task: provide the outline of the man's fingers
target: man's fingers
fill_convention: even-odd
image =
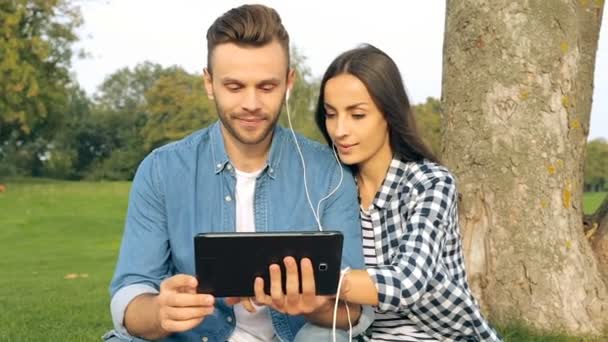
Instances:
[[[166,279],[162,283],[161,281],[160,290],[161,292],[166,291],[177,291],[184,287],[187,288],[196,288],[198,282],[196,278],[190,275],[184,274],[179,274]]]
[[[202,322],[203,318],[194,318],[194,319],[179,321],[175,321],[167,319],[161,321],[161,326],[164,331],[170,332],[181,332],[189,330],[197,326]]]
[[[286,272],[286,298],[288,307],[292,307],[297,306],[300,299],[300,295],[299,290],[300,284],[297,263],[293,257],[285,257],[284,261]]]
[[[250,297],[244,297],[242,298],[241,299],[241,303],[246,310],[251,313],[255,313],[257,310],[253,304]]]
[[[165,305],[172,307],[212,307],[214,304],[214,297],[210,295],[202,294],[176,293],[165,297]]]
[[[228,297],[226,298],[225,299],[225,303],[228,305],[234,305],[240,303],[241,303],[246,310],[251,313],[253,313],[257,311],[250,298],[251,297]]]
[[[167,319],[171,321],[187,321],[195,319],[201,319],[206,316],[213,313],[214,307],[212,306],[210,307],[166,307],[164,311]]]
[[[181,286],[177,291],[177,292],[184,293],[196,294],[197,292],[197,291],[196,287],[185,286]]]
[[[281,270],[279,266],[274,264],[269,267],[270,279],[271,282],[270,287],[270,295],[272,299],[273,306],[277,309],[282,309],[284,305],[284,296],[282,287]]]
[[[309,258],[303,258],[300,263],[301,267],[302,285],[302,300],[306,303],[310,303],[315,300],[316,292],[316,288],[312,263]]]
[[[269,305],[273,302],[271,302],[271,298],[265,294],[264,289],[264,282],[263,278],[257,276],[254,282],[254,289],[255,299],[258,304],[265,305]]]

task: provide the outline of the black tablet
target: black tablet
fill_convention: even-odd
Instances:
[[[343,241],[343,236],[341,232],[333,231],[317,232],[303,232],[267,232],[245,233],[203,233],[196,236],[194,241],[196,276],[198,280],[198,292],[211,294],[217,297],[231,297],[254,296],[254,279],[259,276],[264,279],[265,292],[270,295],[270,281],[268,267],[272,264],[277,264],[281,266],[283,281],[283,288],[285,292],[285,269],[283,263],[283,259],[288,256],[294,257],[298,263],[304,257],[309,258],[313,265],[317,295],[332,295],[336,293],[340,272]]]

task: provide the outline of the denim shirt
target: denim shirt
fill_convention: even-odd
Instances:
[[[143,160],[138,169],[131,188],[125,228],[116,269],[110,288],[112,315],[116,331],[124,337],[129,337],[123,325],[124,311],[131,300],[142,293],[157,293],[161,282],[174,274],[195,274],[193,243],[193,236],[203,232],[235,232],[235,172],[225,150],[220,124],[216,122],[209,127],[196,132],[181,140],[155,150]],[[302,163],[290,131],[278,126],[274,130],[267,163],[256,180],[254,200],[255,227],[257,232],[274,231],[318,230],[318,227],[305,194]],[[340,168],[343,168],[343,180],[338,190],[320,204],[319,217],[324,230],[340,230],[344,235],[342,267],[363,268],[362,244],[356,188],[352,174],[338,163],[328,147],[298,136],[298,141],[306,163],[306,178],[310,197],[314,206],[337,186],[340,179]],[[163,341],[192,341],[226,342],[236,325],[233,309],[218,298],[213,315],[206,317],[200,325],[189,331],[170,335]],[[270,309],[275,332],[282,341],[291,341],[305,322],[303,316],[289,316]]]

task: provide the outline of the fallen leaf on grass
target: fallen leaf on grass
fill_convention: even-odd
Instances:
[[[89,276],[89,274],[87,273],[79,273],[81,274],[73,273],[69,273],[64,276],[64,279],[71,280],[79,278],[88,278]]]

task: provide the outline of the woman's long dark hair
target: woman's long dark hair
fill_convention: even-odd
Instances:
[[[438,163],[438,159],[426,145],[421,138],[417,130],[409,99],[406,93],[398,67],[388,55],[379,49],[369,44],[365,44],[357,48],[345,52],[340,55],[330,64],[321,81],[320,92],[315,117],[316,123],[329,145],[333,146],[325,125],[326,117],[324,93],[325,87],[328,80],[341,74],[349,74],[358,78],[366,87],[373,101],[383,115],[388,124],[390,145],[394,154],[405,161],[420,161],[424,159]]]

